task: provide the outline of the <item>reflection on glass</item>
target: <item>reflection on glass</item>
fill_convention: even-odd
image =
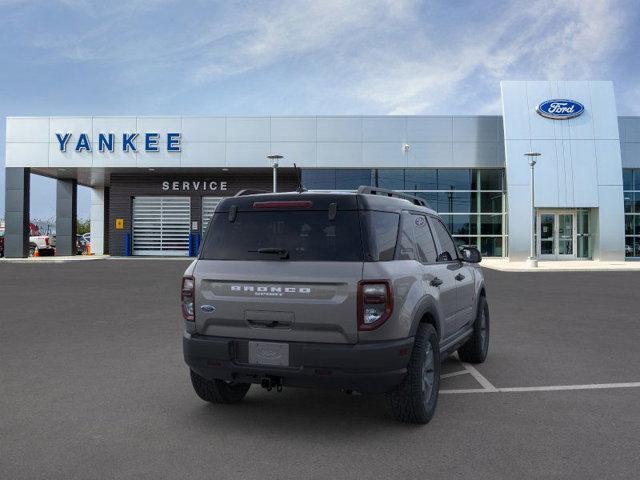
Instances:
[[[437,183],[437,169],[407,169],[405,175],[405,189],[410,190],[435,190],[438,188]]]
[[[472,178],[471,171],[467,169],[438,169],[438,190],[472,190]]]
[[[377,169],[377,187],[394,190],[400,190],[405,189],[405,170],[401,169]]]
[[[372,171],[369,169],[340,169],[336,171],[336,184],[335,188],[338,190],[355,190],[360,186],[372,186]]]
[[[540,214],[540,253],[543,255],[550,255],[554,254],[554,220],[555,216],[552,214]]]
[[[499,169],[484,169],[480,171],[480,190],[503,190],[503,170]]]
[[[303,185],[310,190],[331,190],[335,189],[335,177],[336,173],[335,169],[302,169],[301,174]]]
[[[447,213],[458,213],[477,212],[477,202],[476,204],[477,193],[473,192],[456,192],[452,191],[450,192],[444,192],[438,193],[438,212]]]
[[[443,222],[447,227],[452,235],[476,235],[477,231],[477,216],[473,215],[440,215]]]
[[[485,237],[481,239],[480,251],[483,256],[491,257],[496,256],[502,256],[502,237]]]

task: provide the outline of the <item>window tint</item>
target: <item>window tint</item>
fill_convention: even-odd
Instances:
[[[241,211],[237,215],[234,221],[230,223],[228,213],[215,214],[208,230],[201,258],[209,260],[270,260],[281,261],[279,253],[258,253],[257,249],[285,249],[289,255],[288,261],[362,261],[363,253],[358,213],[354,211],[339,211],[334,220],[329,220],[328,211],[272,211],[250,212]]]
[[[399,235],[398,242],[398,247],[396,259],[401,260],[419,260],[415,247],[414,236],[414,225],[413,227],[414,216],[410,214],[402,214],[402,224]]]
[[[393,261],[398,233],[399,215],[395,213],[374,211],[367,211],[362,214],[367,220],[369,235],[369,256],[372,261]]]
[[[436,250],[430,229],[428,225],[427,218],[423,215],[411,215],[414,231],[415,242],[417,251],[417,257],[416,259],[424,263],[431,263],[436,261]]]
[[[439,220],[430,217],[430,222],[433,232],[439,243],[438,255],[436,261],[441,262],[451,261],[457,259],[457,250],[453,241],[449,233],[444,226]]]

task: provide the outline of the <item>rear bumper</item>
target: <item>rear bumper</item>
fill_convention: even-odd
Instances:
[[[414,341],[413,337],[400,340],[364,343],[351,345],[295,342],[289,343],[289,368],[248,364],[248,340],[185,333],[183,340],[184,359],[191,369],[205,378],[232,380],[245,383],[260,383],[263,377],[276,377],[286,386],[318,387],[357,391],[361,393],[382,393],[392,389],[403,381]]]

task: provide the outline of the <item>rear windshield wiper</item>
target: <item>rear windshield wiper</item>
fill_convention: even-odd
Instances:
[[[274,247],[267,247],[265,248],[260,248],[256,250],[249,250],[250,253],[270,254],[274,254],[279,255],[281,259],[289,259],[289,253],[287,249]]]

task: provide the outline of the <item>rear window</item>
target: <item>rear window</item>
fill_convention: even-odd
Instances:
[[[234,221],[230,223],[228,213],[223,212],[214,214],[204,243],[201,258],[208,260],[281,260],[283,251],[287,251],[287,261],[362,261],[364,257],[358,211],[338,211],[335,219],[330,220],[327,211],[305,211],[238,211]]]

